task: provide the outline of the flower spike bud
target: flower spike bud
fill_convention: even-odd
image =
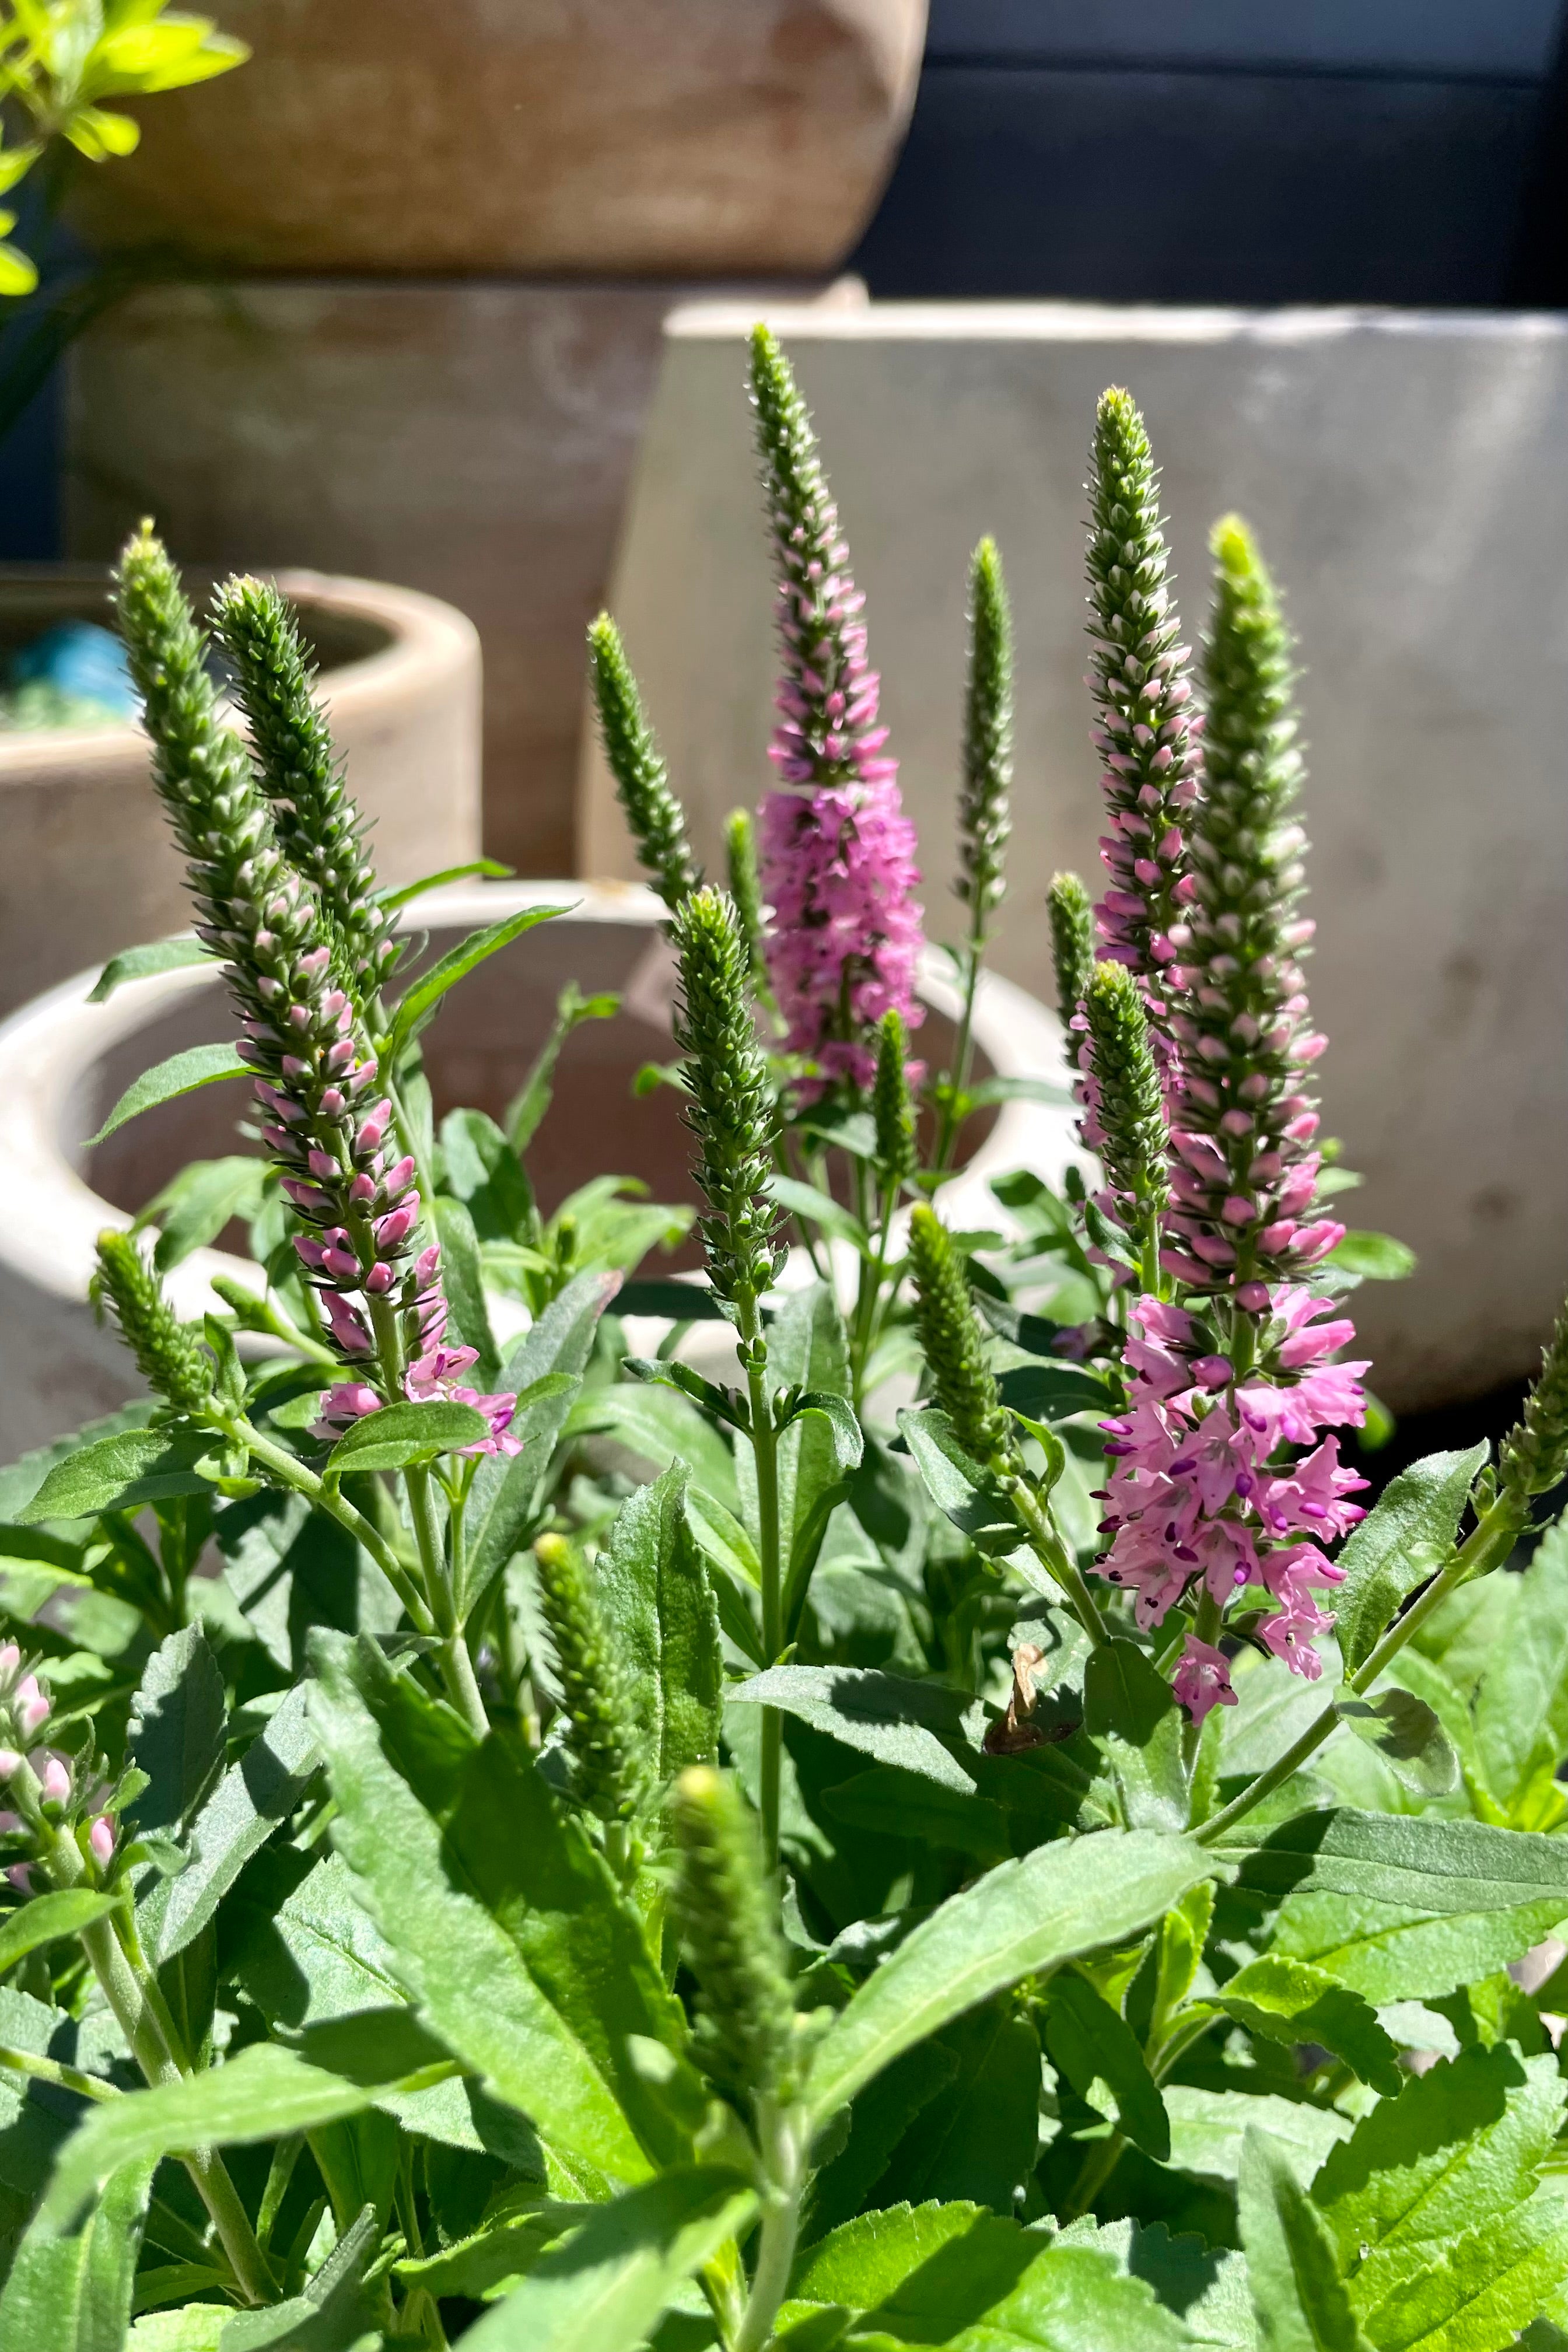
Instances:
[[[363,992],[372,994],[386,974],[393,955],[387,914],[374,903],[374,868],[363,845],[364,821],[346,785],[294,613],[274,585],[237,576],[217,590],[213,607],[215,631],[236,667],[257,771],[280,845],[314,890],[324,913],[341,934],[350,965]]]
[[[1146,1287],[1156,1287],[1159,1225],[1169,1201],[1166,1165],[1168,1137],[1162,1087],[1150,1041],[1147,1017],[1138,983],[1124,966],[1104,961],[1094,967],[1084,1002],[1098,1118],[1102,1138],[1100,1149],[1110,1189],[1101,1206],[1121,1224],[1144,1259]]]
[[[1315,1213],[1317,1111],[1308,1076],[1326,1040],[1313,1032],[1300,965],[1312,926],[1300,919],[1305,841],[1291,812],[1300,782],[1291,642],[1273,584],[1245,523],[1225,517],[1213,531],[1214,593],[1205,657],[1208,708],[1205,793],[1191,823],[1191,896],[1173,933],[1181,963],[1171,973],[1179,1062],[1170,1091],[1176,1198],[1167,1229],[1167,1265],[1191,1286],[1227,1295],[1246,1316],[1267,1312],[1268,1285],[1301,1279],[1342,1237],[1343,1226]]]
[[[1094,963],[1094,918],[1088,890],[1079,877],[1072,872],[1058,872],[1052,877],[1047,897],[1058,1013],[1065,1026],[1070,1026],[1083,1002]]]
[[[984,1337],[972,1300],[966,1277],[947,1230],[930,1207],[922,1203],[912,1210],[910,1232],[910,1265],[916,1290],[916,1322],[922,1350],[931,1375],[936,1402],[951,1422],[961,1444],[979,1464],[1012,1466],[1016,1454],[993,1372],[985,1359]]]
[[[608,614],[601,613],[588,628],[589,670],[604,750],[639,859],[656,890],[672,914],[703,878],[690,851],[684,810],[668,785],[667,768],[645,714],[639,690],[616,625]]]
[[[895,1191],[914,1175],[918,1162],[916,1144],[916,1112],[908,1077],[907,1041],[901,1018],[896,1009],[889,1009],[879,1026],[877,1067],[871,1097],[876,1146],[876,1164],[885,1188]]]
[[[554,1649],[561,1696],[570,1727],[566,1741],[577,1767],[576,1792],[588,1810],[605,1822],[627,1822],[637,1814],[643,1793],[643,1777],[628,1740],[630,1716],[623,1673],[612,1648],[586,1561],[578,1547],[560,1534],[546,1534],[536,1539],[534,1549],[540,1601]]]
[[[1568,1308],[1563,1308],[1542,1356],[1542,1370],[1523,1407],[1522,1417],[1500,1447],[1499,1483],[1500,1490],[1513,1496],[1522,1508],[1531,1497],[1546,1493],[1568,1475]]]
[[[779,781],[761,811],[761,886],[774,912],[769,962],[790,1049],[816,1062],[822,1083],[869,1086],[876,1064],[871,1030],[891,1006],[912,1030],[922,1017],[913,987],[921,939],[914,825],[904,812],[879,708],[880,679],[869,665],[863,607],[806,408],[784,353],[770,331],[760,324],[751,337],[751,387],[777,576],[776,614],[782,660],[775,729],[768,751]]]
[[[754,1822],[731,1779],[707,1767],[694,1766],[680,1774],[671,1793],[670,1814],[679,1857],[673,1905],[699,1992],[696,2049],[701,2066],[717,2087],[731,2095],[783,2104],[795,2090],[796,2045],[794,2002],[773,1901],[766,1887]]]
[[[758,866],[754,826],[749,812],[738,809],[730,813],[725,822],[728,882],[746,946],[751,983],[759,1001],[772,1004],[772,992],[766,963],[764,915]]]
[[[170,1307],[156,1276],[131,1234],[111,1228],[99,1234],[97,1286],[110,1303],[124,1339],[148,1385],[182,1414],[200,1418],[212,1398],[215,1377],[212,1360],[193,1327],[181,1324]]]
[[[1186,664],[1189,657],[1170,598],[1156,470],[1142,417],[1126,391],[1111,387],[1099,402],[1090,462],[1091,524],[1088,545],[1092,691],[1108,826],[1100,846],[1110,886],[1096,910],[1103,953],[1139,974],[1157,1027],[1163,1023],[1163,968],[1176,958],[1170,933],[1186,897],[1186,830],[1199,794],[1199,763]]]
[[[988,918],[1001,903],[1005,891],[1005,854],[1011,829],[1009,793],[1012,777],[1013,695],[1013,634],[1011,610],[1000,555],[994,540],[987,536],[975,548],[970,570],[969,655],[959,827],[961,873],[955,887],[957,897],[972,909],[975,937],[983,939],[989,929]]]
[[[695,1177],[710,1210],[701,1222],[710,1278],[719,1298],[731,1304],[758,1297],[773,1284],[780,1259],[773,1242],[780,1215],[772,1192],[773,1150],[777,1117],[765,1056],[758,1040],[746,985],[747,954],[735,907],[726,895],[706,886],[692,892],[678,908],[672,929],[680,967],[681,992],[674,1027],[691,1097],[686,1118],[700,1145]]]

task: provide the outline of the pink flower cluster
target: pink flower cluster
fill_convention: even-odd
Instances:
[[[1363,1421],[1365,1362],[1329,1360],[1354,1334],[1349,1319],[1323,1320],[1332,1305],[1301,1286],[1285,1286],[1271,1294],[1258,1370],[1239,1381],[1228,1359],[1205,1352],[1194,1316],[1146,1295],[1130,1311],[1125,1360],[1132,1380],[1127,1413],[1104,1424],[1113,1462],[1101,1530],[1113,1538],[1099,1572],[1134,1595],[1134,1614],[1142,1628],[1157,1623],[1191,1590],[1206,1592],[1222,1609],[1246,1586],[1268,1595],[1274,1604],[1257,1629],[1262,1643],[1297,1674],[1316,1680],[1322,1667],[1313,1643],[1333,1622],[1311,1591],[1342,1577],[1321,1548],[1363,1516],[1350,1497],[1366,1483],[1339,1464],[1337,1439],[1323,1431]],[[1213,1705],[1235,1703],[1226,1660],[1215,1646],[1190,1636],[1174,1680],[1177,1698],[1200,1723]],[[1300,1458],[1279,1462],[1280,1448],[1311,1448]]]
[[[7,1786],[26,1769],[36,1782],[38,1804],[63,1811],[74,1803],[79,1813],[96,1810],[111,1795],[106,1782],[89,1773],[79,1790],[76,1769],[68,1756],[44,1746],[25,1755],[19,1746],[0,1745],[0,1786]],[[21,1673],[23,1659],[16,1642],[0,1643],[0,1718],[11,1738],[25,1742],[41,1729],[52,1711],[51,1700],[33,1672]],[[108,1870],[115,1850],[115,1824],[110,1812],[99,1811],[89,1830],[89,1851],[100,1870]],[[33,1874],[37,1865],[29,1859],[6,1864],[4,1874],[13,1889],[25,1895],[34,1893]],[[28,1823],[15,1811],[0,1810],[0,1839],[27,1831]]]
[[[414,1279],[418,1287],[405,1319],[416,1327],[418,1350],[405,1374],[405,1393],[411,1402],[442,1401],[468,1405],[482,1412],[490,1423],[490,1435],[462,1450],[466,1455],[496,1454],[517,1455],[521,1443],[509,1433],[517,1396],[511,1392],[484,1395],[458,1383],[458,1376],[478,1360],[477,1349],[445,1344],[449,1308],[438,1282],[439,1250],[432,1244],[415,1260]],[[379,1409],[384,1400],[367,1381],[347,1381],[335,1385],[326,1395],[317,1433],[334,1439],[359,1419]],[[339,1346],[350,1356],[371,1354],[374,1344],[362,1315],[339,1294],[323,1293]]]
[[[784,788],[766,795],[760,815],[760,879],[773,910],[768,963],[792,1050],[814,1058],[826,1075],[868,1086],[875,1070],[875,1024],[894,1008],[911,1030],[923,1015],[912,993],[923,919],[912,894],[920,880],[915,828],[903,811],[886,727],[879,721],[879,678],[868,665],[862,596],[847,569],[848,552],[804,411],[793,392],[787,458],[775,448],[769,455],[783,674],[775,700],[778,718],[768,752]]]

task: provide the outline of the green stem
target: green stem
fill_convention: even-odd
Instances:
[[[1110,1639],[1110,1631],[1081,1573],[1057,1532],[1047,1513],[1019,1472],[1004,1473],[1000,1481],[1038,1559],[1062,1591],[1076,1616],[1097,1645]]]
[[[1094,2200],[1110,2178],[1128,2143],[1121,2131],[1112,2130],[1105,2140],[1093,2147],[1085,2158],[1077,2183],[1065,2203],[1058,2218],[1064,2225],[1091,2209]]]
[[[851,1345],[853,1402],[858,1416],[862,1412],[865,1373],[878,1335],[892,1220],[898,1200],[898,1186],[889,1184],[880,1193],[880,1209],[876,1252],[868,1284],[864,1260],[861,1268],[861,1291]]]
[[[743,1292],[738,1300],[740,1348],[746,1372],[751,1424],[750,1436],[755,1464],[763,1651],[768,1666],[777,1662],[784,1649],[783,1586],[779,1515],[777,1439],[766,1375],[767,1354],[759,1307],[754,1295]],[[760,1806],[765,1866],[771,1876],[778,1867],[783,1719],[777,1708],[763,1707],[761,1730]]]
[[[746,2305],[733,2341],[733,2352],[762,2352],[773,2338],[773,2324],[786,2291],[797,2242],[807,2137],[805,2116],[799,2106],[778,2111],[770,2101],[759,2102],[759,2126],[770,2182],[761,2222],[757,2259]]]
[[[284,1485],[304,1496],[347,1531],[366,1550],[397,1594],[417,1632],[426,1635],[437,1630],[429,1610],[389,1542],[355,1507],[285,1449],[262,1435],[242,1415],[226,1415],[214,1411],[213,1421],[226,1434],[242,1444]]]
[[[958,1132],[957,1103],[968,1086],[973,1064],[973,1027],[974,1008],[986,941],[977,915],[968,947],[964,996],[953,1060],[950,1090],[942,1108],[932,1160],[934,1171],[946,1171]]]
[[[429,1602],[443,1641],[437,1660],[450,1699],[471,1730],[482,1740],[490,1728],[457,1607],[434,1506],[431,1474],[426,1465],[411,1465],[403,1472]]]
[[[1495,1568],[1510,1552],[1521,1530],[1520,1512],[1510,1496],[1498,1496],[1483,1513],[1470,1536],[1452,1551],[1445,1566],[1399,1619],[1390,1625],[1359,1670],[1346,1678],[1348,1687],[1359,1696],[1370,1689],[1394,1656],[1445,1599],[1461,1584]],[[1210,1844],[1291,1777],[1325,1741],[1339,1721],[1338,1710],[1331,1701],[1290,1747],[1221,1811],[1191,1833],[1199,1843]]]
[[[0,2068],[34,2078],[94,2101],[109,2103],[123,2095],[114,2085],[74,2068],[32,2053],[0,2045]]]

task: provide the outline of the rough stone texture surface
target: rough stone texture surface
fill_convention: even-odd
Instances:
[[[147,741],[138,726],[0,734],[0,1013],[9,1012],[96,959],[188,927],[192,915],[181,866],[153,791]],[[479,825],[479,652],[472,625],[446,604],[375,583],[283,571],[279,583],[300,604],[305,632],[319,650],[335,741],[362,808],[374,824],[373,844],[381,881],[395,887],[477,855]],[[0,574],[0,634],[12,643],[64,613],[104,619],[105,581],[45,572],[24,580]],[[186,583],[199,604],[205,593],[194,578]]]
[[[1345,1203],[1354,1222],[1398,1232],[1421,1254],[1415,1278],[1356,1295],[1379,1391],[1407,1410],[1477,1393],[1530,1368],[1568,1279],[1568,816],[1562,753],[1562,671],[1568,646],[1568,474],[1560,425],[1568,394],[1568,320],[1536,317],[879,305],[858,314],[774,313],[816,414],[860,584],[907,798],[921,825],[931,930],[953,936],[952,826],[962,687],[965,558],[982,530],[1001,538],[1018,627],[1019,719],[1011,882],[998,963],[1037,994],[1051,992],[1044,889],[1058,865],[1095,874],[1098,791],[1083,686],[1082,486],[1094,400],[1106,383],[1126,383],[1143,406],[1161,462],[1188,636],[1202,625],[1210,519],[1234,506],[1255,524],[1301,639],[1312,903],[1321,929],[1308,980],[1331,1047],[1321,1066],[1326,1123],[1367,1185]],[[701,305],[673,320],[611,593],[676,782],[692,806],[700,850],[716,857],[723,812],[763,788],[773,668],[769,572],[739,373],[745,316]],[[632,870],[608,784],[591,749],[584,754],[582,852],[587,872]]]
[[[342,282],[171,288],[143,293],[93,326],[69,360],[66,529],[73,557],[107,557],[141,514],[152,512],[181,561],[222,567],[301,563],[395,580],[450,600],[478,624],[485,657],[486,847],[528,873],[574,870],[573,790],[580,721],[584,627],[600,604],[672,288],[656,285],[415,284]]]
[[[166,245],[219,268],[303,271],[816,273],[837,264],[870,212],[907,121],[921,53],[926,0],[225,0],[223,27],[252,43],[252,61],[216,82],[156,99],[153,135],[110,174],[83,176],[78,215],[97,243]]]

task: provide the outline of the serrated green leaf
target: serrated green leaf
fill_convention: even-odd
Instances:
[[[155,1830],[177,1831],[210,1790],[224,1763],[227,1719],[224,1680],[200,1626],[192,1624],[167,1637],[149,1660],[132,1706],[127,1736],[127,1757],[148,1781],[127,1811],[137,1834]]]
[[[756,2207],[755,2195],[737,2174],[709,2166],[671,2170],[595,2211],[563,2245],[546,2253],[517,2288],[467,2332],[463,2340],[476,2352],[629,2352],[641,2344],[681,2285],[747,2224]]]
[[[1254,2126],[1247,2131],[1238,2180],[1238,2214],[1263,2352],[1373,2352],[1355,2318],[1347,2289],[1339,2274],[1330,2234],[1283,2152],[1265,2132]]]
[[[1234,2183],[1238,2177],[1245,2133],[1253,2125],[1264,2129],[1277,2147],[1284,2148],[1300,2183],[1307,2185],[1332,2149],[1352,2134],[1351,2121],[1336,2112],[1267,2093],[1247,2094],[1170,2083],[1163,2091],[1172,2130],[1172,2166],[1204,2179]]]
[[[1211,2003],[1256,2033],[1289,2044],[1317,2044],[1343,2060],[1360,2078],[1384,2097],[1396,2097],[1405,2079],[1398,2065],[1396,2047],[1368,2003],[1319,1968],[1271,1953],[1247,1964],[1214,1996]]]
[[[722,1705],[722,1668],[717,1614],[703,1560],[685,1519],[685,1469],[675,1465],[658,1481],[629,1496],[618,1513],[596,1567],[599,1590],[629,1675],[629,1700],[636,1727],[637,1752],[647,1759],[654,1780],[663,1784],[691,1763],[717,1763]]]
[[[1129,2218],[1100,2224],[1087,2215],[1060,2231],[1063,2242],[1090,2246],[1112,2259],[1120,2271],[1148,2283],[1162,2305],[1180,2317],[1189,2342],[1203,2352],[1258,2352],[1258,2335],[1244,2258],[1237,2252],[1213,2248],[1194,2234],[1172,2235],[1162,2221],[1145,2226]]]
[[[844,2306],[847,2312],[866,2311],[882,2304],[914,2273],[955,2238],[961,2239],[986,2219],[980,2206],[967,2201],[910,2203],[906,2200],[860,2215],[838,2228],[797,2257],[789,2283],[785,2315],[793,2305]]]
[[[1421,2272],[1400,2284],[1366,2316],[1366,2331],[1377,2352],[1499,2352],[1515,2340],[1516,2330],[1542,2316],[1542,2306],[1551,2299],[1559,2316],[1568,2317],[1568,2206],[1553,2195],[1544,2195],[1430,2253]]]
[[[1352,1532],[1338,1559],[1345,1579],[1335,1595],[1335,1630],[1347,1675],[1359,1670],[1405,1600],[1440,1569],[1452,1547],[1470,1486],[1485,1463],[1488,1450],[1483,1443],[1465,1453],[1436,1453],[1395,1476],[1367,1517]]]
[[[240,2314],[229,2319],[218,2342],[218,2352],[363,2352],[374,2343],[375,2300],[363,2286],[363,2274],[378,2248],[381,2230],[374,2210],[363,2210],[300,2294],[268,2308]]]
[[[1433,1708],[1408,1689],[1395,1685],[1364,1698],[1343,1685],[1335,1692],[1335,1710],[1352,1733],[1384,1759],[1402,1784],[1424,1798],[1449,1795],[1459,1786],[1459,1760],[1454,1747]]]
[[[1244,1822],[1217,1849],[1241,1864],[1238,1889],[1279,1905],[1272,1948],[1285,1956],[1314,1961],[1373,2003],[1436,1997],[1509,1965],[1568,1916],[1568,1840],[1500,1829],[1478,1822],[1379,1815],[1341,1809],[1306,1814],[1246,1837]]]
[[[319,1759],[306,1717],[306,1689],[300,1685],[291,1690],[237,1763],[227,1770],[192,1822],[186,1843],[189,1861],[177,1877],[156,1881],[138,1906],[138,1925],[144,1947],[158,1966],[186,1948],[214,1916],[217,1905],[246,1864],[299,1803],[318,1768]]]
[[[868,1668],[774,1666],[727,1691],[730,1705],[766,1705],[790,1714],[844,1744],[963,1795],[972,1791],[973,1776],[943,1743],[943,1738],[962,1738],[962,1721],[974,1702],[942,1685],[919,1683]]]
[[[1139,1832],[1106,1832],[1040,1848],[1021,1861],[1005,1863],[942,1906],[885,1961],[833,2021],[815,2056],[806,2095],[819,2120],[834,2112],[894,2058],[997,1990],[1105,1945],[1123,1942],[1151,1924],[1215,1868],[1214,1860],[1185,1840]]]
[[[0,2343],[30,2352],[122,2352],[130,2322],[132,2294],[153,2170],[151,2161],[131,2161],[107,2181],[100,2200],[74,2232],[63,2232],[40,2215],[34,2221],[16,2250],[0,2300]]]
[[[1527,1570],[1512,1581],[1517,1591],[1507,1643],[1491,1654],[1481,1679],[1475,1706],[1476,1738],[1487,1786],[1505,1808],[1516,1807],[1538,1780],[1553,1776],[1568,1749],[1568,1520],[1560,1520],[1543,1538]]]
[[[1086,2098],[1096,2077],[1104,2082],[1111,2093],[1121,2133],[1150,2156],[1163,2162],[1171,2155],[1170,2126],[1164,2105],[1138,2040],[1122,2017],[1083,1977],[1070,1970],[1061,1972],[1052,1981],[1046,2015],[1045,2038],[1047,2052],[1059,2073]]]
[[[231,1044],[222,1043],[189,1048],[172,1056],[138,1077],[121,1097],[98,1132],[84,1140],[84,1148],[94,1148],[142,1112],[210,1084],[250,1076],[247,1065],[239,1058]]]
[[[99,1439],[53,1465],[29,1500],[14,1514],[21,1524],[95,1517],[108,1508],[132,1509],[146,1502],[212,1491],[211,1480],[197,1474],[195,1465],[209,1454],[213,1440],[202,1434],[132,1427]]]
[[[1113,2256],[1063,2234],[1040,2242],[1041,2234],[986,2215],[941,2245],[856,2326],[853,2341],[858,2352],[891,2352],[896,2346],[945,2344],[951,2352],[1087,2352],[1114,2346],[1116,2352],[1179,2352],[1190,2340],[1177,2319],[1161,2306],[1145,2281],[1127,2274]]]
[[[1024,1539],[1022,1528],[999,1488],[961,1446],[945,1414],[932,1407],[900,1411],[898,1425],[932,1503],[987,1557],[1004,1556],[1017,1549]]]
[[[961,1793],[945,1783],[894,1766],[877,1766],[823,1793],[822,1802],[830,1818],[859,1829],[963,1853],[987,1864],[1006,1860],[1013,1852],[1006,1814],[1000,1806],[973,1793]]]
[[[1442,2248],[1470,2230],[1492,2226],[1528,2200],[1562,2123],[1568,2088],[1551,2057],[1523,2059],[1508,2044],[1473,2046],[1407,2080],[1396,2099],[1383,2102],[1363,2117],[1347,2141],[1329,2155],[1311,2187],[1363,2315],[1403,2280],[1427,2267]]]
[[[324,1475],[341,1476],[351,1473],[399,1468],[430,1461],[442,1453],[455,1453],[486,1439],[491,1434],[485,1416],[470,1405],[438,1401],[388,1404],[357,1420],[334,1445],[324,1466]]]

